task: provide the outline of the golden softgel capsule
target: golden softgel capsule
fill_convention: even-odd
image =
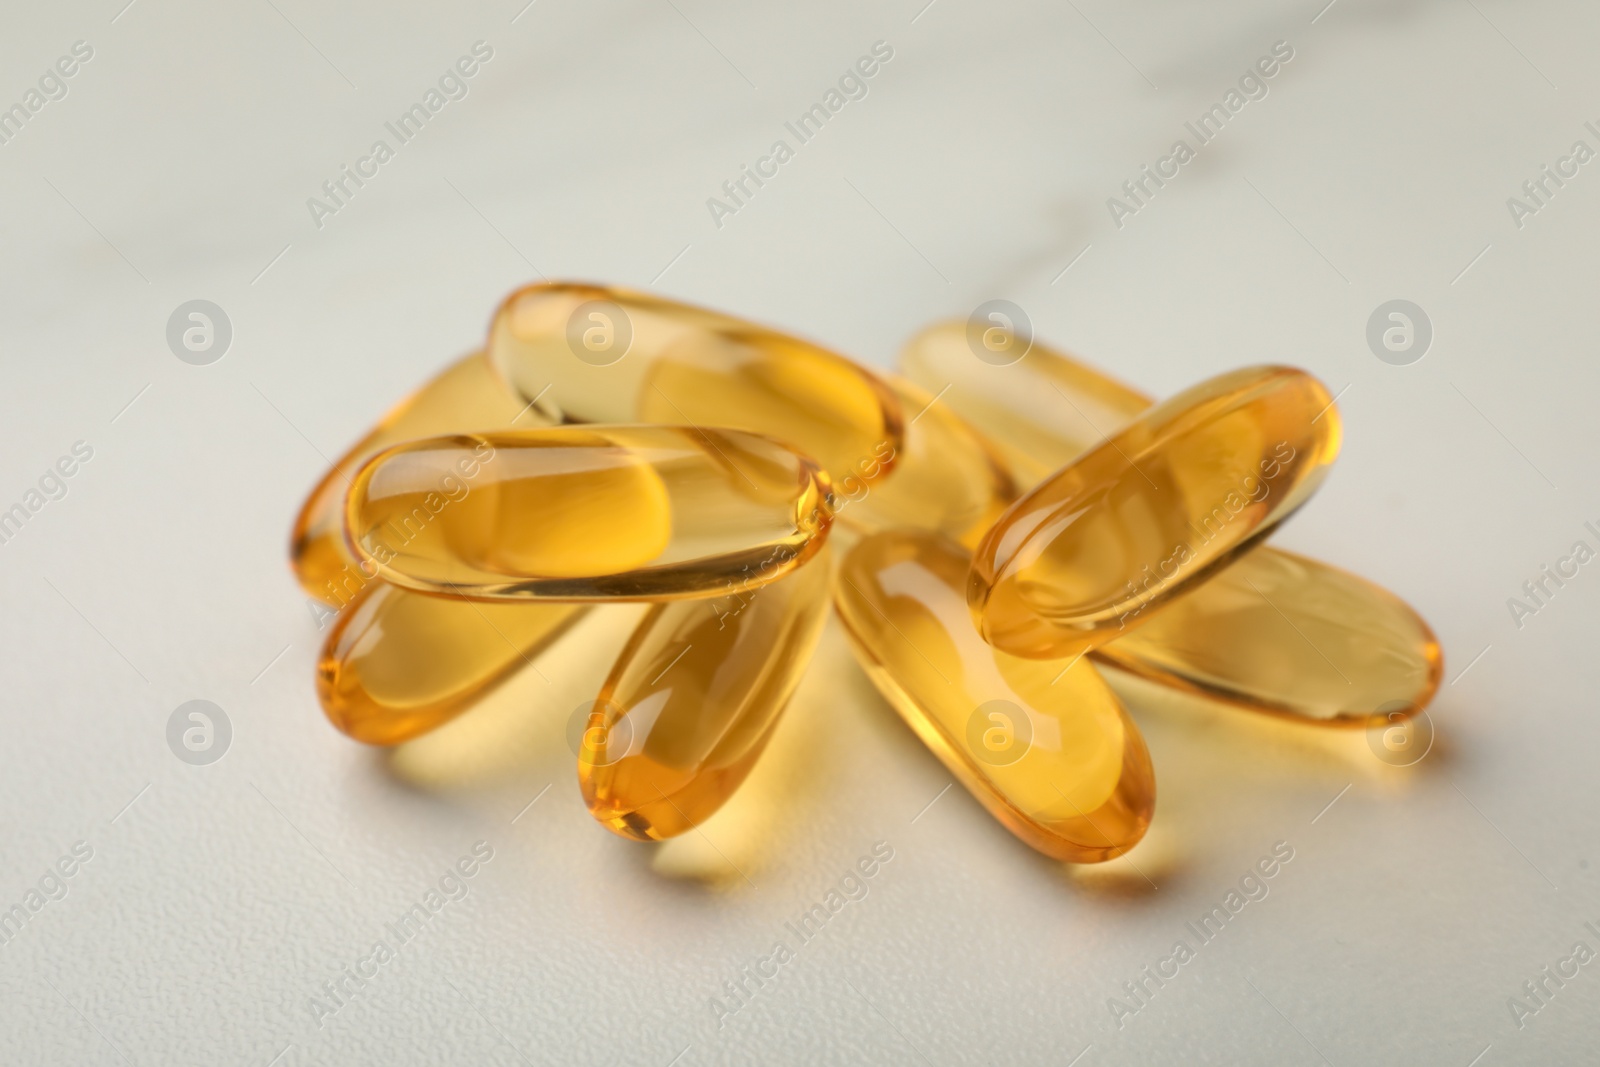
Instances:
[[[619,835],[641,840],[668,839],[701,823],[730,799],[763,752],[815,648],[827,612],[830,562],[826,553],[774,583],[716,599],[655,604],[636,629],[599,692],[580,746],[578,773],[582,793],[593,817]]]
[[[1147,623],[1096,650],[1099,659],[1152,680],[1253,709],[1340,726],[1366,727],[1418,712],[1430,702],[1439,685],[1443,667],[1438,642],[1428,625],[1401,600],[1359,577],[1293,553],[1257,549],[1213,578],[1202,588],[1172,603]]]
[[[589,610],[582,604],[481,603],[414,593],[383,582],[373,582],[343,609],[327,637],[317,666],[317,692],[324,711],[335,727],[356,740],[375,745],[394,745],[418,737],[464,712],[531,661]]]
[[[814,344],[727,315],[630,290],[569,283],[547,283],[524,288],[510,295],[494,316],[486,349],[493,364],[516,389],[553,421],[585,423],[652,423],[728,427],[766,434],[790,444],[817,460],[844,495],[889,473],[901,448],[903,419],[900,402],[882,381],[843,357]]]
[[[957,544],[935,535],[899,529],[865,537],[842,561],[836,584],[835,603],[852,646],[875,685],[922,740],[993,816],[1027,844],[1051,857],[1081,863],[1109,860],[1134,847],[1148,827],[1154,808],[1155,784],[1148,752],[1136,725],[1088,660],[1054,661],[1015,658],[983,642],[973,628],[964,594],[971,555]]]
[[[1013,655],[1046,659],[1072,656],[1109,641],[1216,573],[1293,513],[1319,485],[1340,448],[1340,423],[1331,397],[1317,379],[1290,367],[1246,368],[1208,380],[1151,409],[1016,501],[979,543],[967,589],[969,605],[984,639]]]
[[[1338,568],[1266,546],[1249,551],[1211,580],[1130,632],[1093,652],[1098,659],[1155,681],[1248,708],[1330,725],[1365,727],[1426,708],[1438,688],[1443,669],[1440,645],[1428,625],[1412,608],[1382,588]],[[997,446],[1025,490],[1152,406],[1154,400],[1035,340],[1022,360],[1002,367],[975,358],[962,323],[942,323],[922,331],[908,343],[901,356],[901,369],[925,388],[942,392],[941,402],[968,420]]]
[[[484,598],[587,600],[702,597],[764,584],[798,567],[820,548],[831,521],[826,502],[827,478],[810,459],[766,437],[732,430],[657,426],[567,426],[547,429],[432,438],[409,442],[378,454],[357,473],[346,502],[346,532],[352,551],[376,564],[380,578],[413,590]]]
[[[507,428],[515,422],[540,426],[547,420],[535,413],[507,387],[480,352],[458,360],[384,416],[378,425],[338,460],[308,496],[297,517],[291,535],[290,559],[298,580],[308,594],[330,604],[341,605],[353,597],[371,576],[359,571],[344,546],[341,530],[344,496],[359,467],[375,453],[404,440],[438,434]]]

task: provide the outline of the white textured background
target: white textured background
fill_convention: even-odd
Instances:
[[[7,8],[0,18],[0,105],[10,104],[79,39],[95,55],[0,154],[0,509],[15,503],[79,439],[94,456],[0,551],[0,908],[18,903],[77,840],[94,855],[0,952],[0,1062],[21,1064],[1026,1063],[1471,1064],[1592,1062],[1600,1012],[1600,962],[1584,968],[1518,1029],[1506,1000],[1598,926],[1595,563],[1518,629],[1505,602],[1600,518],[1593,409],[1600,163],[1590,164],[1519,230],[1505,201],[1600,119],[1594,5],[1500,0],[1173,1],[740,4],[702,0],[318,6],[303,0],[73,0]],[[1336,476],[1278,539],[1384,582],[1437,626],[1448,655],[1433,753],[1405,773],[1381,764],[1363,741],[1139,698],[1162,789],[1155,827],[1131,859],[1083,870],[1043,862],[987,818],[947,775],[868,687],[833,630],[757,776],[703,832],[653,850],[611,837],[583,812],[562,727],[624,627],[618,616],[443,733],[389,757],[344,740],[322,720],[311,686],[319,629],[284,564],[288,522],[326,463],[404,393],[477,341],[499,296],[540,273],[643,285],[803,332],[879,364],[919,325],[1003,296],[1026,307],[1038,332],[1158,394],[1249,361],[1294,361],[1340,390],[1349,436]],[[1281,38],[1296,56],[1201,157],[1119,230],[1104,203]],[[469,88],[319,230],[305,202],[479,39],[495,51]],[[309,1000],[480,839],[495,850],[469,891],[334,1016],[314,1022]],[[745,208],[718,229],[704,203],[880,39],[895,57]],[[1119,1030],[1106,1005],[1280,840],[1296,851],[1270,888]],[[720,1029],[710,1001],[879,840],[895,851],[870,888]],[[1436,330],[1432,350],[1411,367],[1380,363],[1363,338],[1371,310],[1397,296],[1422,305]],[[235,730],[227,755],[207,768],[176,760],[163,736],[172,709],[195,697],[223,706]],[[235,337],[220,363],[190,367],[167,350],[167,316],[194,297],[223,306]]]

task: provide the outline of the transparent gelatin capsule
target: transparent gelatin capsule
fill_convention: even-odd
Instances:
[[[1315,378],[1291,367],[1245,368],[1207,380],[1152,408],[1017,500],[990,530],[976,550],[967,590],[973,616],[985,640],[1014,655],[1046,659],[1072,656],[1099,646],[1153,617],[1162,607],[1217,573],[1296,511],[1318,486],[1340,449],[1340,422],[1330,394]]]
[[[578,423],[652,423],[726,427],[771,435],[814,458],[839,486],[851,477],[870,484],[888,473],[902,447],[903,417],[900,402],[884,382],[844,357],[812,343],[724,314],[630,290],[573,283],[547,283],[519,289],[503,302],[492,322],[486,350],[492,363],[523,397],[551,420]]]
[[[345,547],[341,531],[344,496],[359,467],[374,454],[404,440],[447,433],[542,425],[547,421],[512,392],[479,351],[457,361],[386,414],[379,424],[339,459],[308,496],[296,518],[291,535],[290,560],[298,581],[308,594],[331,605],[343,604],[364,585],[370,576],[359,571]]]
[[[479,603],[411,592],[382,582],[373,582],[342,610],[326,638],[317,666],[317,693],[325,714],[341,732],[371,745],[395,745],[425,734],[465,711],[533,660],[589,610],[582,604]]]
[[[658,426],[568,426],[539,430],[442,437],[409,442],[379,454],[359,471],[347,498],[346,531],[352,552],[375,565],[380,578],[412,590],[492,599],[545,600],[663,599],[711,596],[775,580],[804,563],[821,547],[830,525],[827,477],[808,458],[764,436],[732,430]]]
[[[1095,650],[1097,659],[1149,679],[1248,708],[1336,726],[1368,727],[1414,714],[1427,705],[1439,687],[1443,666],[1438,641],[1423,619],[1389,592],[1352,574],[1294,553],[1257,549],[1224,570],[1200,589],[1170,604],[1147,623]]]
[[[1102,645],[1093,656],[1154,681],[1252,709],[1326,725],[1365,727],[1424,709],[1438,690],[1443,668],[1441,646],[1425,621],[1404,601],[1361,577],[1311,559],[1262,545],[1242,555],[1217,576],[1120,638]],[[1020,361],[1000,367],[974,358],[962,322],[934,324],[914,337],[902,351],[901,371],[928,390],[943,391],[941,399],[993,442],[1026,490],[1153,405],[1152,399],[1036,339]]]
[[[660,840],[686,832],[717,811],[743,782],[765,748],[814,651],[827,613],[830,561],[826,552],[779,580],[716,599],[666,602],[652,606],[622,651],[596,699],[580,748],[578,772],[581,791],[593,817],[618,835],[641,840]]]
[[[842,559],[835,587],[835,603],[851,645],[876,687],[922,740],[992,815],[1023,841],[1046,855],[1083,864],[1111,859],[1131,849],[1143,836],[1153,814],[1156,787],[1148,752],[1137,727],[1088,659],[1054,661],[1013,657],[983,642],[973,627],[964,595],[971,555],[957,543],[930,533],[893,529],[864,538]]]

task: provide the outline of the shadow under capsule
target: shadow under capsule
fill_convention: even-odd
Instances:
[[[1452,769],[1460,754],[1441,734],[1433,708],[1386,726],[1365,729],[1302,723],[1281,716],[1264,714],[1158,685],[1110,667],[1102,671],[1139,723],[1152,752],[1160,791],[1151,836],[1159,831],[1179,841],[1183,850],[1214,848],[1229,839],[1227,827],[1218,823],[1257,805],[1263,796],[1297,797],[1325,792],[1331,798],[1350,785],[1396,797],[1407,795]],[[1304,813],[1308,820],[1319,814],[1313,807]]]
[[[1219,821],[1231,810],[1243,816],[1262,796],[1318,794],[1315,804],[1301,813],[1307,821],[1321,816],[1322,793],[1334,800],[1352,785],[1393,798],[1403,797],[1449,773],[1461,754],[1438,729],[1433,708],[1372,729],[1326,726],[1258,712],[1162,686],[1108,667],[1102,671],[1140,725],[1150,746],[1158,783],[1156,813],[1146,837],[1126,858],[1129,863],[1072,867],[1070,877],[1075,886],[1107,899],[1136,900],[1173,881],[1198,853],[1227,846],[1233,836]]]
[[[1438,707],[1367,729],[1329,724],[1255,711],[1157,684],[1102,664],[1102,673],[1150,735],[1170,737],[1164,756],[1178,773],[1192,767],[1196,776],[1229,778],[1265,782],[1303,782],[1308,772],[1347,782],[1351,776],[1400,785],[1441,769],[1453,758],[1438,729]]]

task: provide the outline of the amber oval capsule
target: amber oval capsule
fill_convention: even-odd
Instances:
[[[976,551],[967,593],[973,616],[986,640],[1013,655],[1058,659],[1084,652],[1147,620],[1171,600],[1207,579],[1269,533],[1307,500],[1338,453],[1341,428],[1331,397],[1317,379],[1293,368],[1256,366],[1209,379],[1150,410],[1016,501],[984,538]]]
[[[417,591],[490,598],[588,600],[702,597],[770,582],[799,566],[820,548],[832,519],[825,503],[828,479],[811,460],[770,439],[741,431],[652,426],[570,426],[537,430],[442,437],[409,442],[380,453],[359,471],[346,500],[346,532],[353,552],[375,564],[381,578]]]
[[[358,569],[344,545],[341,529],[344,496],[358,468],[374,454],[403,440],[445,433],[500,429],[514,424],[539,425],[546,421],[509,389],[480,351],[457,361],[386,414],[376,427],[339,458],[305,500],[291,531],[290,561],[300,584],[310,595],[333,605],[345,604],[370,578]]]
[[[704,821],[729,799],[751,771],[768,742],[814,651],[827,612],[830,562],[826,553],[780,580],[715,599],[661,603],[652,606],[625,646],[597,697],[580,747],[578,777],[590,814],[616,834],[640,840],[659,840],[678,835]]]
[[[1436,637],[1420,616],[1382,588],[1333,567],[1288,552],[1258,550],[1245,557],[1132,632],[1097,649],[1096,655],[1109,663],[1150,679],[1250,708],[1340,726],[1368,727],[1386,722],[1390,715],[1408,716],[1424,708],[1434,696],[1442,675],[1442,657]]]
[[[950,540],[915,531],[893,529],[863,539],[843,558],[836,583],[835,603],[854,651],[875,685],[919,737],[996,819],[1031,847],[1056,858],[1083,863],[1112,859],[1133,847],[1147,830],[1154,808],[1156,782],[1141,733],[1089,661],[1051,661],[1015,658],[983,642],[972,626],[964,593],[971,555]]]
[[[520,393],[554,420],[581,423],[652,423],[726,427],[767,434],[816,459],[837,484],[851,477],[870,483],[887,474],[902,446],[902,410],[892,391],[873,374],[826,348],[728,315],[634,291],[574,283],[545,283],[521,289],[506,299],[493,318],[487,348],[492,363]]]
[[[866,533],[903,525],[947,535],[971,548],[1019,493],[1007,467],[986,439],[935,395],[896,375],[886,378],[907,415],[902,448],[889,475],[874,485],[852,476],[835,485],[835,514],[844,525]]]
[[[326,638],[317,667],[317,692],[324,711],[335,727],[354,739],[373,745],[395,745],[422,735],[462,713],[533,659],[588,611],[587,605],[482,603],[415,593],[381,582],[373,582],[343,609]]]

